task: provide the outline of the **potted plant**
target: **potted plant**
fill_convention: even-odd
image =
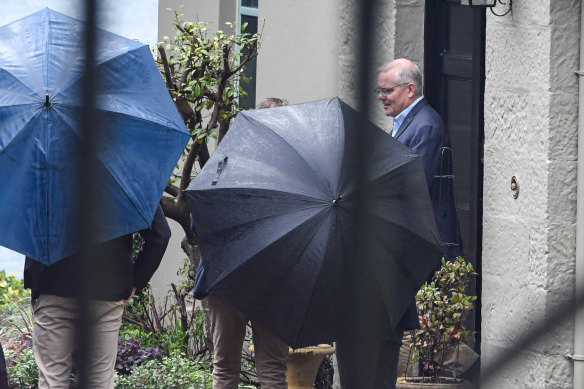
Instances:
[[[471,263],[466,262],[460,256],[452,260],[447,261],[443,258],[441,267],[434,275],[431,282],[425,282],[416,295],[416,302],[421,329],[412,331],[412,343],[408,355],[408,364],[417,363],[419,376],[410,378],[406,375],[398,380],[398,388],[406,388],[427,387],[432,383],[441,388],[452,387],[470,387],[469,382],[457,378],[457,369],[453,368],[446,374],[445,364],[446,360],[454,360],[454,366],[459,365],[459,355],[464,348],[465,352],[475,353],[462,342],[472,339],[474,332],[465,328],[464,324],[467,317],[474,307],[476,296],[468,295],[466,291],[469,282],[476,274]]]

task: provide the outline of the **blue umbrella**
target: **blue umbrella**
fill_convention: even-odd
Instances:
[[[51,264],[79,249],[79,240],[73,228],[78,206],[74,161],[79,159],[81,131],[78,124],[82,105],[81,79],[84,67],[84,50],[82,40],[85,23],[47,8],[0,28],[0,244],[47,264]],[[95,232],[92,243],[97,244],[149,226],[165,186],[189,136],[158,71],[151,52],[147,45],[98,29],[96,62],[99,84],[95,93],[100,124],[95,154],[99,162],[94,177],[99,197],[103,200],[93,218],[87,221]]]

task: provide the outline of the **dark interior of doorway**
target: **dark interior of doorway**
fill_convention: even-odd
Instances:
[[[446,123],[453,149],[455,184],[455,197],[460,226],[464,258],[473,264],[479,275],[469,291],[477,295],[475,315],[469,319],[467,326],[477,331],[474,348],[480,353],[481,337],[480,333],[481,315],[481,276],[483,169],[484,122],[485,34],[486,17],[484,8],[472,8],[460,5],[460,0],[426,0],[424,79],[424,94],[431,104],[440,114]],[[479,373],[479,362],[468,373],[471,379]]]

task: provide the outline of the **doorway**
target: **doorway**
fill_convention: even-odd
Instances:
[[[425,7],[425,40],[424,77],[425,81],[424,94],[430,103],[438,112],[445,122],[452,143],[455,181],[454,191],[463,247],[463,257],[472,263],[479,275],[469,291],[478,296],[476,304],[475,315],[467,325],[477,331],[476,348],[480,352],[480,332],[481,314],[480,310],[482,231],[483,157],[484,131],[484,117],[483,112],[485,68],[485,35],[486,17],[484,8],[473,8],[460,5],[460,0],[427,0]]]

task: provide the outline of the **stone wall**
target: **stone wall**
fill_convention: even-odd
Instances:
[[[382,65],[394,59],[404,57],[411,59],[423,70],[424,47],[424,0],[379,0],[374,3],[375,8],[372,13],[375,17],[371,20],[373,45],[370,58],[373,71],[365,88],[372,90],[376,87],[378,70]],[[359,15],[362,5],[359,0],[342,0],[340,16],[340,45],[338,62],[339,70],[338,86],[340,98],[356,109],[358,106],[357,99],[359,95],[359,81],[358,66],[360,59],[355,54],[360,43],[357,26],[360,20]],[[376,95],[371,91],[369,104],[372,108],[370,112],[371,120],[380,127],[386,129],[391,128],[392,124],[391,119],[385,116]]]
[[[482,268],[482,367],[488,365],[502,352],[513,350],[519,356],[483,388],[572,388],[572,365],[563,354],[572,349],[573,333],[573,318],[568,316],[563,322],[555,315],[558,305],[573,300],[574,284],[578,89],[574,71],[578,69],[579,43],[579,16],[580,2],[576,0],[546,1],[514,0],[512,13],[504,17],[496,17],[487,11],[485,110],[483,253]],[[559,325],[549,331],[543,339],[531,345],[512,348],[513,344],[545,319],[556,321]],[[511,196],[510,185],[511,176],[516,176],[520,186],[519,198],[515,199]]]

